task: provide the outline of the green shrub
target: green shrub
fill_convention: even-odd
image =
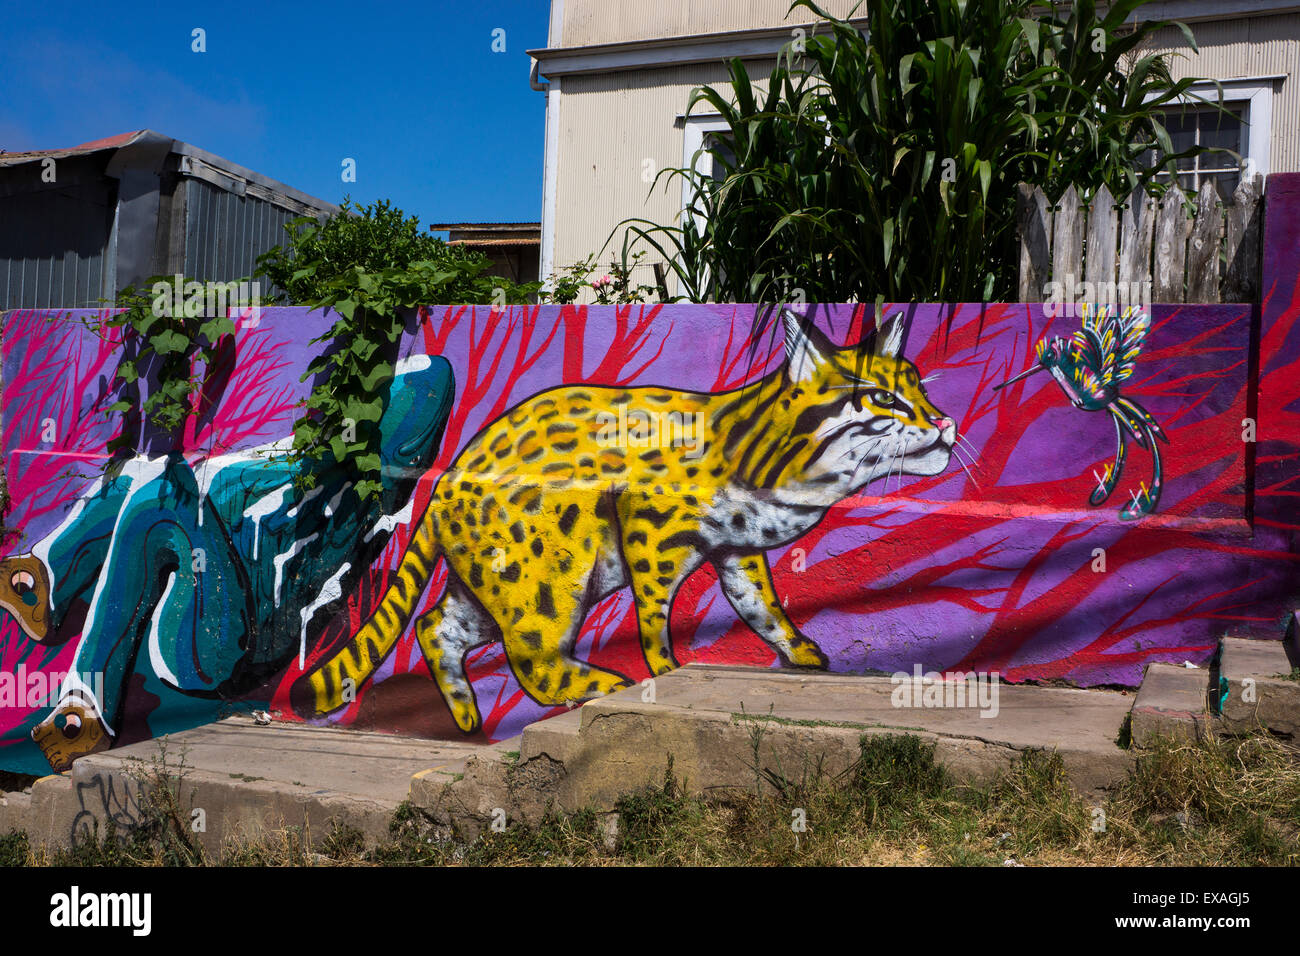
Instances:
[[[322,223],[303,217],[287,223],[288,243],[259,256],[257,272],[280,288],[288,302],[336,312],[337,319],[328,331],[310,342],[328,345],[308,366],[302,380],[319,377],[304,404],[305,413],[295,422],[293,452],[299,460],[321,461],[328,455],[347,465],[356,477],[355,491],[364,500],[382,491],[379,423],[384,410],[384,394],[395,372],[398,344],[415,307],[436,304],[523,304],[535,294],[541,283],[518,284],[485,273],[490,264],[485,256],[419,232],[418,221],[383,201],[355,208],[345,199],[340,212]],[[298,479],[299,486],[311,486],[316,474],[308,469]]]
[[[345,198],[338,213],[321,221],[311,217],[300,217],[285,224],[287,242],[268,251],[258,258],[257,273],[274,284],[277,300],[288,304],[309,305],[328,296],[331,282],[359,268],[369,273],[390,269],[404,270],[419,261],[464,266],[466,276],[487,270],[488,258],[462,245],[451,245],[427,232],[421,232],[418,217],[409,217],[385,199],[368,205],[357,205]],[[468,279],[462,288],[453,283],[440,290],[448,302],[471,302],[479,290]],[[412,304],[433,304],[429,301]]]

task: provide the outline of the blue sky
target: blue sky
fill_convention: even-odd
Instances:
[[[140,128],[154,128],[331,202],[388,198],[424,225],[439,221],[537,221],[541,207],[545,96],[529,88],[527,49],[545,46],[549,0],[475,0],[471,3],[322,0],[313,4],[241,3],[29,3],[0,0],[0,148],[10,151],[64,147]],[[356,183],[341,182],[342,161],[356,159]],[[206,53],[191,51],[193,28],[206,30]],[[493,30],[504,30],[505,53],[492,52]]]

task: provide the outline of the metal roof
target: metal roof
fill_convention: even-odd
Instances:
[[[173,139],[150,129],[143,129],[88,142],[69,148],[6,153],[0,153],[0,167],[15,166],[51,158],[56,159],[135,147],[166,147],[168,152],[182,157],[180,172],[208,181],[238,195],[251,194],[258,198],[301,212],[337,212],[337,206],[185,142]]]
[[[540,231],[541,226],[540,222],[463,222],[459,223],[445,223],[433,224],[428,227],[432,231]]]
[[[478,247],[517,247],[540,246],[540,236],[529,238],[470,239],[460,239],[448,241],[448,245],[464,245]]]
[[[252,276],[259,256],[284,240],[286,223],[299,216],[318,218],[338,213],[338,207],[202,149],[145,128],[67,148],[0,154],[0,217],[7,228],[0,231],[0,309],[94,307],[103,300],[111,300],[124,285],[137,284],[152,275],[181,273],[198,279],[225,282]],[[40,164],[58,161],[58,181],[46,181]]]

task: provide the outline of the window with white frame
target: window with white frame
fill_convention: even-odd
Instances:
[[[712,153],[700,151],[719,146],[718,135],[730,129],[727,124],[718,114],[708,114],[701,116],[684,116],[683,156],[682,167],[692,169],[697,175],[718,180],[724,178],[725,172]],[[686,207],[693,191],[690,183],[684,179],[682,187],[682,207]],[[731,152],[724,147],[724,152]]]
[[[1198,99],[1188,98],[1163,110],[1165,124],[1175,154],[1196,145],[1206,147],[1206,152],[1177,161],[1177,179],[1184,189],[1195,193],[1205,181],[1213,181],[1221,200],[1228,201],[1243,175],[1268,174],[1271,143],[1271,113],[1274,77],[1222,81],[1217,89],[1213,83],[1198,84],[1193,88]],[[1205,105],[1205,99],[1216,105]]]
[[[1177,160],[1178,180],[1184,190],[1195,194],[1206,180],[1213,181],[1221,200],[1228,201],[1240,180],[1242,171],[1240,157],[1244,158],[1246,121],[1244,107],[1230,107],[1225,104],[1224,112],[1214,107],[1176,107],[1165,111],[1164,122],[1175,154],[1195,146],[1206,147],[1206,152]],[[1156,178],[1167,179],[1168,175],[1162,174]]]

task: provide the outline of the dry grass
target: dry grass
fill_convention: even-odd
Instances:
[[[613,849],[606,845],[599,815],[591,811],[548,819],[532,829],[517,825],[473,840],[455,840],[409,805],[398,810],[387,844],[367,851],[359,833],[339,828],[319,839],[292,829],[267,840],[230,844],[212,859],[178,834],[176,804],[164,795],[151,811],[157,822],[123,841],[112,834],[54,854],[31,852],[20,834],[0,838],[0,863],[79,865],[585,865],[752,866],[847,865],[1037,866],[1292,865],[1300,861],[1300,759],[1289,745],[1268,737],[1212,740],[1194,745],[1165,739],[1139,755],[1136,772],[1112,793],[1086,800],[1070,788],[1059,756],[1040,752],[1026,753],[1016,767],[989,787],[955,784],[933,758],[933,749],[912,736],[864,737],[859,761],[838,779],[816,774],[794,782],[773,774],[760,775],[756,791],[705,801],[682,793],[670,771],[662,785],[625,798],[618,806],[619,832]]]

